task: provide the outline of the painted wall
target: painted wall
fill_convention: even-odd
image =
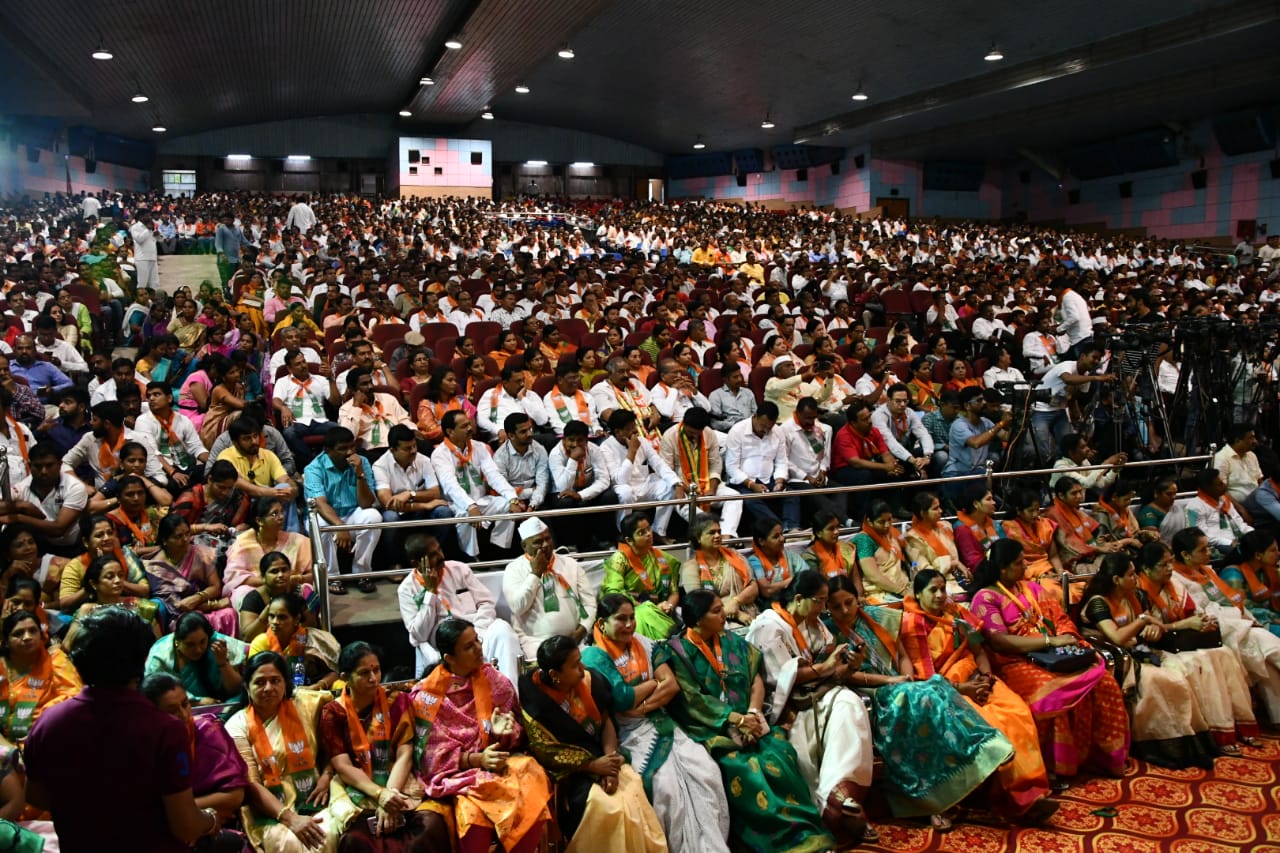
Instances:
[[[423,137],[399,137],[395,152],[396,161],[388,175],[401,197],[414,196],[438,197],[447,195],[491,197],[493,182],[493,158],[492,143],[488,140],[478,140]],[[408,161],[411,148],[420,152],[420,161],[414,165]],[[472,153],[479,153],[480,164],[472,164]]]
[[[71,189],[73,193],[108,190],[146,190],[150,184],[150,172],[98,161],[95,173],[89,175],[85,170],[83,157],[73,156],[66,158],[62,154],[41,148],[39,162],[33,163],[27,159],[27,146],[0,145],[0,196],[67,192],[67,167],[70,167]]]

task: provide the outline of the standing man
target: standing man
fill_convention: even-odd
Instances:
[[[1041,386],[1050,390],[1050,399],[1046,401],[1037,399],[1033,404],[1032,427],[1042,457],[1039,461],[1042,467],[1061,454],[1060,443],[1072,430],[1068,408],[1077,393],[1087,392],[1092,381],[1109,382],[1117,378],[1112,374],[1090,375],[1090,371],[1097,369],[1103,354],[1103,347],[1088,340],[1076,347],[1078,354],[1076,360],[1062,361],[1049,368],[1042,377]]]
[[[314,212],[307,202],[305,196],[298,196],[287,214],[285,228],[297,228],[304,236],[309,234],[316,224],[316,217]]]
[[[583,568],[573,558],[554,553],[551,531],[540,518],[528,518],[519,525],[524,554],[504,567],[503,595],[511,610],[513,627],[520,640],[525,660],[536,660],[538,648],[544,640],[557,635],[569,636],[578,644],[589,635],[595,620],[596,596]]]
[[[154,291],[159,288],[158,269],[158,255],[152,215],[150,209],[142,208],[137,211],[135,222],[129,227],[129,233],[134,245],[134,258],[136,269],[136,286],[146,287]]]
[[[355,452],[355,436],[344,427],[335,427],[326,434],[323,453],[316,457],[304,470],[305,499],[315,502],[315,511],[319,513],[321,529],[329,525],[361,525],[378,523],[382,520],[381,513],[375,508],[374,479],[370,463]],[[357,575],[371,571],[374,552],[381,533],[380,529],[372,528],[354,532],[345,531],[323,536],[330,594],[347,595],[346,585],[333,573],[338,569],[337,548],[352,553],[352,573]],[[359,579],[358,586],[363,593],[374,593],[377,585],[371,578]]]
[[[1058,301],[1058,306],[1055,312],[1059,334],[1066,338],[1068,345],[1065,355],[1068,358],[1078,358],[1081,354],[1084,346],[1091,341],[1093,332],[1092,321],[1085,298],[1074,290],[1069,279],[1065,276],[1057,276],[1051,283],[1052,290]]]

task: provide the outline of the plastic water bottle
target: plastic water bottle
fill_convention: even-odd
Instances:
[[[306,682],[305,663],[302,657],[292,659],[291,666],[292,680],[295,688],[304,686]]]

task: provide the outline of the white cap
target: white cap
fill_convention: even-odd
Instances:
[[[790,364],[794,362],[793,357],[789,354],[785,354],[777,357],[774,361],[772,367],[773,372],[776,373],[781,365],[786,364]]]
[[[518,527],[518,531],[522,541],[535,537],[548,530],[548,526],[539,518],[535,517],[531,517],[522,522]]]

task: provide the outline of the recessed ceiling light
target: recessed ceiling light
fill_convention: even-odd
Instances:
[[[694,150],[703,150],[706,146],[702,139],[700,134],[693,145]]]
[[[104,61],[113,59],[113,54],[103,46],[99,45],[91,54],[92,58],[96,60]]]
[[[133,103],[144,103],[149,100],[148,96],[140,92],[136,93],[138,94],[133,95],[131,99]]]
[[[405,109],[399,110],[399,115],[402,117],[412,117],[412,111]]]
[[[558,56],[563,59],[569,60],[575,58],[575,52],[567,43],[558,50]]]
[[[151,128],[153,132],[158,133],[163,133],[167,131],[166,127],[162,125],[156,125]]]
[[[485,120],[494,120],[494,113],[487,108],[481,113],[480,117]]]
[[[542,167],[547,165],[549,161],[543,160],[530,160],[525,163],[526,166],[537,167]]]
[[[457,50],[461,49],[463,45],[457,36],[453,36],[445,41],[444,46],[449,49],[453,50]]]
[[[772,129],[775,127],[775,123],[771,119],[767,113],[765,120],[762,121],[761,126],[762,129]]]
[[[520,84],[515,86],[515,92],[521,94],[527,94],[530,92],[530,88],[524,84]]]
[[[227,154],[226,159],[230,161],[247,161],[252,159],[251,155],[247,154]]]
[[[996,44],[993,43],[988,53],[984,56],[984,60],[990,62],[995,62],[1003,60],[1004,56]]]
[[[310,155],[298,155],[287,155],[286,159],[289,161],[300,162],[304,162],[312,160]]]
[[[865,92],[861,83],[860,82],[858,88],[852,96],[852,99],[859,102],[868,100],[869,96]]]
[[[570,164],[571,167],[576,168],[594,168],[595,165],[594,162],[586,161],[578,161]]]
[[[420,85],[427,86],[431,86],[436,84],[433,78],[428,76],[425,76],[420,79]]]

